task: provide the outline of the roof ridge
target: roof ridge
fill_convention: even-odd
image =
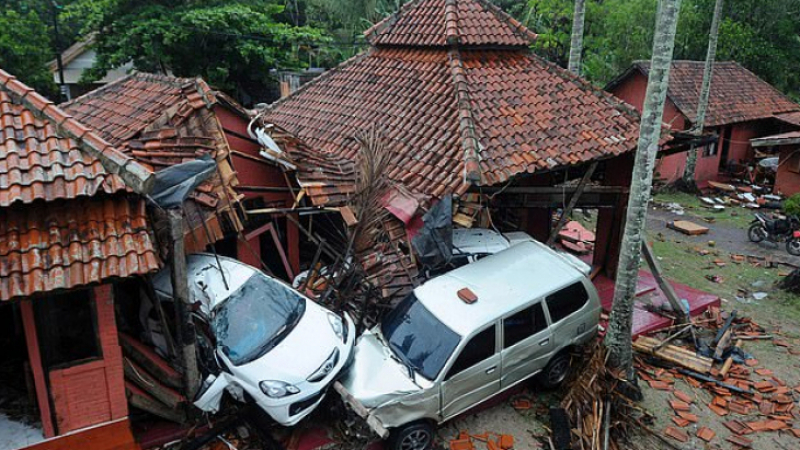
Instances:
[[[514,32],[524,39],[532,41],[531,46],[538,38],[538,34],[532,31],[501,8],[498,6],[487,0],[473,0],[475,1],[493,12],[495,16],[503,21],[511,27]]]
[[[12,100],[17,102],[37,116],[52,123],[58,132],[75,141],[81,150],[90,156],[100,161],[103,166],[109,173],[119,176],[131,189],[140,194],[146,194],[151,191],[155,180],[153,172],[130,157],[121,152],[106,141],[100,135],[83,125],[51,101],[20,81],[14,76],[0,69],[0,88],[8,93]]]
[[[464,178],[467,183],[480,183],[481,179],[479,144],[476,132],[476,125],[472,110],[472,105],[462,60],[458,48],[454,47],[448,53],[450,60],[450,67],[456,92],[459,122],[459,131],[464,152]]]
[[[460,36],[458,24],[458,13],[457,0],[445,0],[445,34],[447,45],[458,45],[460,42]]]

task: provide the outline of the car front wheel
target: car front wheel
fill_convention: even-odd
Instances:
[[[435,427],[431,424],[427,422],[415,422],[399,428],[393,431],[389,438],[388,447],[389,450],[431,450],[433,446]]]
[[[570,355],[567,353],[562,353],[553,357],[537,378],[540,384],[546,389],[553,389],[562,384],[567,377],[570,369]]]

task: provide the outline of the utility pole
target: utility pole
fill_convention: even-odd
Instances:
[[[72,99],[71,98],[69,90],[65,83],[64,74],[64,70],[61,52],[62,52],[62,48],[58,24],[58,11],[62,8],[55,0],[51,0],[51,11],[52,23],[54,31],[54,42],[56,53],[56,59],[59,78],[59,85],[62,96],[68,101]]]
[[[585,4],[586,0],[575,0],[570,50],[568,66],[568,71],[576,75],[580,75],[581,59],[583,48],[583,44],[585,17]]]
[[[176,335],[176,348],[183,369],[184,391],[187,399],[193,399],[199,387],[200,383],[196,351],[196,336],[190,310],[190,295],[188,282],[184,244],[184,220],[181,206],[167,209],[170,233],[171,280],[173,291],[173,302],[175,315]]]
[[[724,0],[716,0],[709,38],[709,42],[705,64],[700,96],[696,113],[696,118],[691,131],[694,136],[701,136],[705,124],[705,118],[710,95],[710,91],[713,74],[713,67],[715,63],[721,17],[723,12],[723,8]],[[692,145],[687,155],[687,159],[682,181],[685,189],[692,191],[696,191],[695,175],[698,152],[694,145]]]
[[[624,370],[629,376],[633,376],[632,361],[632,327],[633,309],[640,265],[642,244],[645,240],[646,218],[650,198],[655,161],[662,130],[663,115],[666,98],[681,0],[661,0],[661,6],[656,22],[653,50],[643,111],[641,119],[640,132],[631,182],[626,220],[617,275],[612,310],[604,342],[610,353],[609,363],[613,366]]]

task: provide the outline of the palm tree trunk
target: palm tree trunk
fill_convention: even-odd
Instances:
[[[630,373],[632,366],[632,316],[640,263],[642,243],[645,239],[646,217],[650,197],[655,160],[661,134],[664,108],[666,98],[681,0],[662,0],[656,25],[651,63],[645,101],[641,118],[640,133],[631,183],[626,221],[616,281],[613,305],[606,336],[604,342],[610,353],[609,363]]]
[[[575,75],[579,75],[581,66],[581,57],[583,49],[584,26],[585,18],[585,0],[575,0],[570,52],[568,66],[568,70]]]
[[[723,7],[724,0],[716,0],[709,38],[709,42],[704,70],[703,80],[696,115],[696,119],[692,129],[692,134],[701,135],[705,124],[705,119],[710,93],[713,70],[713,66],[715,62],[719,31]],[[698,151],[693,145],[689,151],[683,177],[683,182],[684,186],[694,188],[691,190],[696,190],[695,178],[696,166],[698,155]]]

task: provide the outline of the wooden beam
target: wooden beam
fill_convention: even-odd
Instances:
[[[184,395],[188,398],[193,398],[199,387],[200,375],[196,357],[196,335],[190,312],[190,292],[189,288],[184,245],[184,223],[183,212],[181,208],[172,208],[167,211],[170,229],[170,247],[171,279],[176,329],[176,349],[180,357],[183,371],[184,385]]]
[[[667,298],[673,309],[684,319],[684,323],[691,323],[690,312],[684,310],[683,306],[674,289],[668,281],[662,276],[662,270],[649,245],[646,241],[642,241],[642,254],[650,269],[652,274],[661,290]]]
[[[750,140],[752,147],[756,148],[761,147],[782,146],[800,144],[800,137],[792,138],[785,137],[783,138],[765,138]]]
[[[559,233],[567,221],[590,180],[598,165],[597,161],[590,164],[576,188],[576,189],[565,209],[563,210],[558,222],[552,230],[548,239],[546,245],[551,246],[553,245]]]

